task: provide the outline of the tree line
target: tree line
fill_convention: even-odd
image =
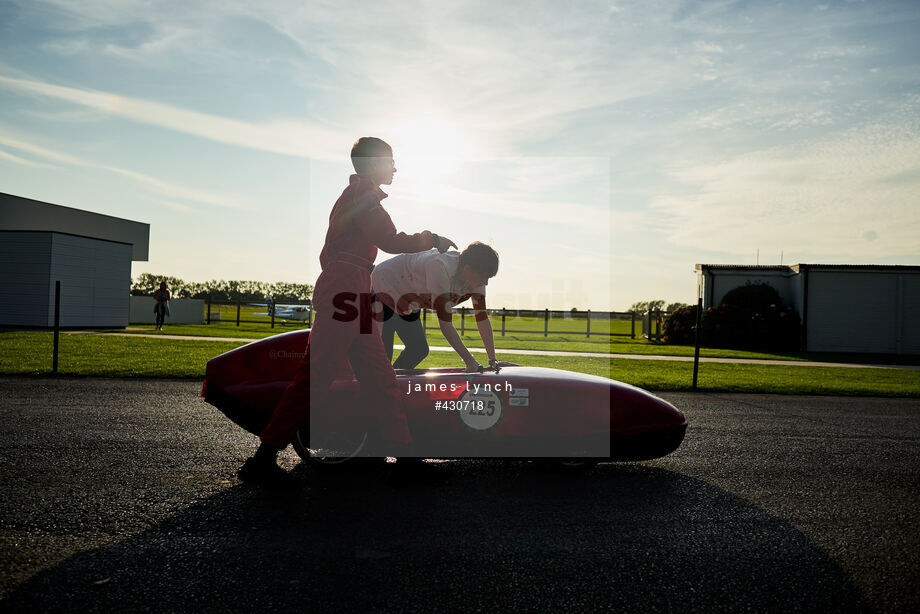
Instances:
[[[688,306],[686,303],[677,302],[668,304],[665,308],[665,300],[653,300],[649,301],[634,302],[627,312],[641,315],[649,311],[661,311],[664,313],[671,313],[682,307]]]
[[[264,301],[271,297],[277,302],[307,301],[312,297],[313,285],[284,282],[267,283],[258,281],[214,280],[203,282],[188,282],[176,277],[147,273],[143,273],[136,279],[132,279],[131,294],[138,296],[152,295],[162,281],[166,282],[173,298],[209,299],[214,302],[257,301]]]

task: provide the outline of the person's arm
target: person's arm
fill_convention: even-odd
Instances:
[[[472,301],[478,330],[488,357],[490,367],[494,367],[496,361],[493,334],[491,323],[488,316],[485,298],[484,294],[473,294]]]
[[[358,217],[358,224],[362,232],[382,251],[393,254],[406,253],[415,253],[425,251],[452,242],[442,237],[439,241],[437,235],[427,230],[409,235],[405,233],[397,231],[388,213],[379,205],[375,205]]]
[[[380,204],[376,204],[360,215],[357,222],[362,232],[382,251],[393,254],[406,253],[415,253],[437,248],[442,254],[451,246],[456,247],[456,243],[445,237],[439,236],[427,230],[409,235],[397,231],[389,215]]]
[[[477,372],[481,367],[463,343],[452,322],[452,311],[451,306],[447,303],[439,312],[438,322],[442,333],[447,341],[463,360],[468,372]]]
[[[437,316],[440,329],[446,340],[464,361],[468,372],[477,372],[481,367],[463,343],[453,324],[453,303],[457,297],[451,294],[451,277],[443,257],[439,256],[427,259],[424,271],[426,287],[431,294],[431,301]]]

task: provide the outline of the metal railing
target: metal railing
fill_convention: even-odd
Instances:
[[[545,336],[563,334],[591,337],[626,337],[636,339],[638,314],[628,312],[577,310],[561,311],[557,310],[511,309],[487,309],[496,334],[503,336],[510,334],[536,334]],[[285,325],[293,324],[311,326],[314,315],[310,302],[287,302],[283,304],[308,307],[306,320],[298,320],[277,316],[275,311],[266,304],[268,316],[258,319],[250,319],[243,311],[244,307],[258,306],[258,301],[214,301],[206,299],[205,324],[211,324],[215,322],[232,323],[238,326],[242,323],[268,324],[273,329],[276,324]],[[461,307],[454,312],[459,318],[459,331],[462,336],[469,329],[476,329],[475,323],[468,325],[466,317],[474,315],[471,307]],[[426,330],[439,330],[436,320],[432,326],[428,326],[429,311],[434,320],[434,310],[422,309],[422,321]],[[627,332],[611,332],[609,325],[601,325],[612,321],[622,322]],[[584,321],[584,326],[553,327],[552,323],[559,320],[569,322]],[[532,323],[541,321],[543,325],[532,328],[522,328],[522,320]],[[230,318],[226,315],[228,307]]]
[[[217,321],[224,322],[234,322],[237,327],[242,323],[269,324],[271,328],[275,327],[276,322],[282,325],[291,322],[303,323],[307,326],[312,326],[313,314],[312,305],[308,302],[287,302],[281,303],[286,306],[292,305],[302,307],[307,307],[307,320],[302,320],[277,316],[277,309],[273,306],[278,303],[254,301],[213,301],[208,297],[205,307],[205,323],[210,324]],[[261,319],[255,320],[242,318],[242,307],[258,307],[265,310],[268,315]],[[224,320],[222,307],[231,307],[231,314],[235,310],[235,317],[228,320]],[[216,306],[217,311],[213,310]]]
[[[493,309],[486,310],[490,317],[501,317],[500,337],[509,334],[542,334],[545,338],[551,334],[583,334],[587,338],[594,336],[621,336],[635,339],[636,331],[636,314],[624,312],[592,312],[591,310],[579,311],[524,310],[503,308],[499,310]],[[591,331],[591,320],[599,321],[621,320],[630,322],[630,332],[611,332]],[[543,319],[543,330],[507,329],[507,320],[509,316],[514,320],[520,318]],[[550,323],[551,319],[574,320],[585,319],[585,326],[583,331],[576,330],[570,327],[566,330],[550,330]],[[462,336],[467,329],[465,317],[473,311],[467,307],[462,307],[458,310],[460,314],[460,325],[459,331]],[[427,326],[427,313],[433,310],[423,309],[422,313],[423,325],[426,330],[438,330],[439,326]]]

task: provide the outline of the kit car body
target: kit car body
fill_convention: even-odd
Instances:
[[[471,374],[456,368],[396,371],[403,405],[418,457],[431,458],[507,457],[524,458],[589,458],[596,461],[631,461],[661,457],[675,450],[682,442],[687,425],[684,415],[673,405],[641,389],[611,379],[557,369],[521,366],[504,363],[500,369]],[[242,427],[256,435],[263,430],[304,355],[309,330],[281,334],[242,346],[208,361],[202,396]],[[349,424],[366,419],[374,410],[374,399],[366,399],[353,375],[346,369],[333,384],[330,424]],[[308,453],[309,427],[305,427],[294,441],[296,450],[303,456]]]

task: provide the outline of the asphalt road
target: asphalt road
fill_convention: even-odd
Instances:
[[[256,441],[198,398],[197,382],[0,378],[0,611],[245,611],[257,608],[294,608],[298,611],[491,611],[495,608],[672,611],[853,610],[920,611],[920,401],[752,395],[662,394],[685,412],[691,425],[683,446],[669,457],[651,462],[602,465],[584,474],[566,474],[521,462],[467,461],[439,464],[449,475],[441,486],[397,485],[390,480],[391,465],[338,471],[299,467],[300,488],[277,494],[240,484],[233,475]],[[297,457],[286,452],[284,464],[295,468]]]

